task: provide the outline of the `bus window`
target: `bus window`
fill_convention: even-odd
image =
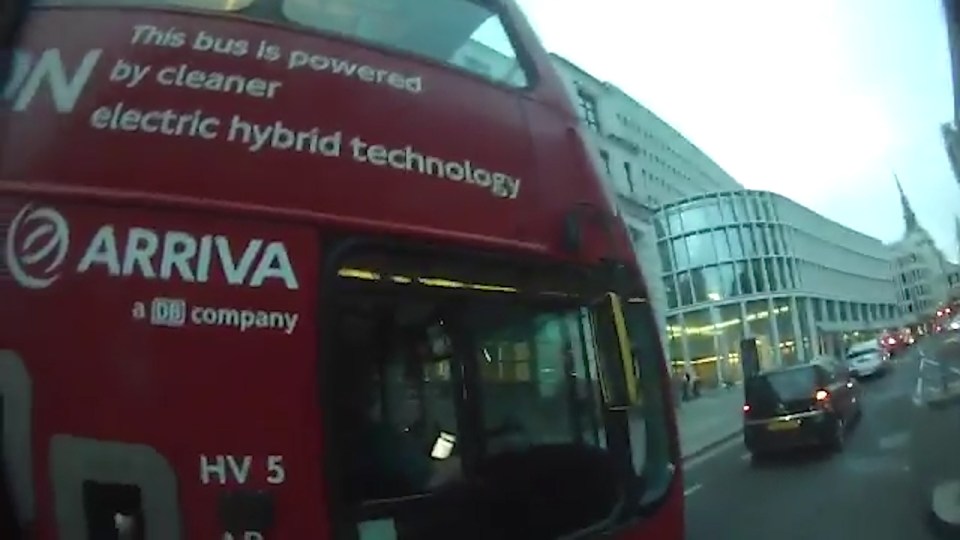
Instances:
[[[427,330],[436,324],[429,305],[402,305],[388,299],[369,296],[338,308],[334,337],[334,358],[342,384],[337,384],[340,394],[333,402],[339,406],[336,422],[341,428],[337,436],[343,446],[341,454],[348,461],[343,486],[349,500],[358,501],[398,498],[428,492],[435,486],[459,474],[459,461],[448,454],[439,459],[432,455],[440,434],[447,434],[446,440],[458,432],[450,381],[436,376],[440,360],[435,353],[436,330],[432,336]]]
[[[99,7],[104,6],[176,6],[213,11],[236,12],[250,7],[254,0],[38,0],[36,5],[65,5]]]
[[[38,5],[63,5],[93,7],[112,6],[179,7],[240,15],[290,26],[331,33],[428,58],[512,87],[527,87],[528,77],[518,62],[516,52],[501,18],[489,8],[470,0],[440,0],[413,3],[394,0],[366,1],[318,0],[179,0],[37,0]],[[326,70],[367,78],[391,76],[343,59],[318,55],[311,58],[303,57],[313,69]]]
[[[509,530],[537,529],[529,536],[551,538],[597,527],[608,527],[614,510],[638,489],[626,444],[645,448],[645,439],[628,437],[625,412],[612,410],[602,398],[601,376],[623,379],[623,356],[607,357],[609,347],[598,346],[607,336],[595,326],[592,308],[598,293],[576,289],[589,284],[575,273],[436,254],[423,248],[384,248],[351,251],[338,262],[329,305],[330,339],[335,345],[323,362],[332,368],[326,417],[341,428],[329,439],[340,461],[329,474],[352,470],[335,489],[354,503],[344,517],[364,526],[392,519],[398,531],[422,527],[451,536],[483,529],[492,537],[500,537],[499,525]],[[396,474],[398,462],[407,464],[407,479],[416,480],[416,487],[384,494],[385,481],[371,465],[380,461]],[[360,425],[373,420],[391,425],[391,436],[362,439]],[[660,436],[660,432],[640,427],[639,436]],[[657,409],[653,404],[637,420],[640,424]],[[606,373],[608,364],[616,367],[618,374]],[[408,442],[399,443],[398,426]],[[527,524],[516,529],[506,522]]]
[[[358,2],[345,2],[333,0],[283,0],[282,9],[284,15],[289,21],[322,31],[332,32],[427,57],[512,86],[526,86],[528,80],[516,61],[516,53],[501,20],[495,13],[478,2],[467,0],[440,0],[416,3],[393,0]]]
[[[601,428],[600,393],[595,352],[587,346],[585,321],[578,310],[538,313],[498,306],[490,308],[478,308],[470,325],[476,330],[478,349],[476,357],[480,365],[483,417],[488,434],[488,452],[546,444],[582,443],[600,446],[605,443]]]

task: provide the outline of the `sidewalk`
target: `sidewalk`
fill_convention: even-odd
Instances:
[[[682,402],[677,412],[682,459],[688,460],[722,443],[739,436],[742,431],[743,388],[738,384],[728,388],[713,389],[705,392],[701,397],[691,401]]]
[[[942,538],[960,538],[960,405],[960,344],[954,336],[931,336],[924,345],[925,354],[921,361],[921,369],[918,379],[918,391],[921,395],[914,431],[914,438],[917,445],[914,467],[921,484],[929,494],[931,519]],[[923,389],[924,371],[931,371],[933,376],[927,387]]]

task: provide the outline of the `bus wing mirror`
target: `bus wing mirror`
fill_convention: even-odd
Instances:
[[[606,405],[611,408],[624,408],[637,403],[637,376],[631,342],[622,305],[622,300],[616,293],[608,292],[593,304],[592,308],[598,354],[599,354],[600,378]]]

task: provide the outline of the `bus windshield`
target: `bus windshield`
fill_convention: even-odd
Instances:
[[[442,272],[426,259],[420,266],[430,273],[416,273],[387,259],[379,264],[368,261],[339,265],[335,300],[330,309],[330,354],[324,362],[334,370],[337,382],[329,413],[341,427],[336,437],[346,473],[338,489],[353,504],[402,500],[412,497],[444,498],[451,492],[442,488],[463,478],[478,476],[501,497],[525,492],[517,507],[552,508],[551,515],[532,520],[560,535],[598,523],[609,514],[630,478],[621,474],[604,477],[603,467],[613,464],[601,381],[611,376],[588,303],[573,295],[561,301],[538,294],[526,294],[520,282],[496,279],[472,264],[468,276],[463,267]],[[630,441],[635,472],[641,476],[648,468],[663,469],[668,455],[646,453],[647,447],[662,447],[666,442],[646,440],[665,437],[659,406],[638,407],[631,416]],[[564,478],[547,483],[537,480],[541,467],[557,467],[556,462],[534,460],[544,450],[600,458],[566,466]],[[650,355],[641,359],[652,373],[660,357]],[[539,274],[542,286],[549,286],[550,276]]]
[[[177,7],[196,9],[270,21],[289,27],[333,34],[391,49],[399,50],[459,68],[510,86],[522,87],[527,85],[527,76],[518,64],[516,51],[501,17],[483,2],[467,0],[443,0],[410,3],[396,0],[74,0],[41,0],[38,4],[94,7],[109,6]]]

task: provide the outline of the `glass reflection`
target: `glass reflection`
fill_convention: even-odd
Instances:
[[[763,226],[757,226],[753,228],[754,233],[756,236],[756,245],[759,250],[759,255],[769,255],[771,252],[767,237],[765,233],[767,227]]]
[[[770,291],[777,291],[781,289],[781,284],[779,280],[775,271],[775,266],[774,259],[770,258],[766,258],[764,263],[765,265],[767,276],[769,281]]]
[[[781,258],[777,258],[776,261],[778,273],[781,278],[781,284],[784,289],[793,289],[794,285],[791,280],[786,268],[788,264],[785,259]]]
[[[755,289],[758,293],[770,291],[766,280],[765,281],[762,259],[759,258],[748,261],[748,265],[750,268],[754,279]]]
[[[807,298],[796,298],[797,313],[797,317],[799,325],[801,337],[800,341],[802,348],[801,355],[805,358],[810,360],[813,356],[813,337],[807,316]]]
[[[760,360],[760,365],[761,369],[770,369],[775,367],[775,358],[772,347],[772,324],[770,311],[766,300],[754,300],[746,303],[746,319],[749,336],[757,338],[757,344]]]
[[[758,251],[756,243],[754,241],[754,237],[750,226],[739,229],[743,240],[744,249],[746,257],[751,257],[758,256]]]
[[[684,358],[682,339],[682,328],[679,316],[672,316],[667,319],[667,338],[668,342],[667,347],[671,362],[675,369],[683,370]]]
[[[673,309],[678,308],[678,299],[677,292],[673,276],[669,275],[663,278],[665,292],[668,304],[668,308]]]
[[[678,238],[671,241],[672,250],[676,258],[676,269],[684,269],[690,267],[690,259],[686,243],[684,238]]]
[[[753,294],[755,290],[748,263],[744,262],[738,262],[736,265],[740,289],[742,294]]]
[[[689,236],[686,239],[690,255],[690,266],[701,266],[715,263],[717,259],[714,243],[714,234],[712,230]]]
[[[737,287],[736,272],[734,264],[723,264],[718,267],[719,291],[720,295],[725,298],[735,296],[739,294]]]
[[[682,233],[683,229],[679,206],[669,210],[667,214],[667,221],[669,233],[672,236]]]
[[[762,204],[757,196],[750,196],[750,202],[754,212],[755,218],[762,221],[766,221],[766,216],[762,209]]]
[[[716,301],[729,295],[725,290],[725,284],[719,267],[715,266],[705,268],[699,271],[703,276],[702,280],[704,284],[704,296],[702,301]],[[725,267],[730,265],[724,265]]]
[[[777,229],[777,227],[772,225],[768,225],[767,229],[771,242],[771,247],[772,253],[778,255],[783,253]]]
[[[742,380],[742,368],[740,362],[739,348],[740,342],[744,337],[742,316],[740,312],[740,305],[738,303],[724,305],[714,309],[717,314],[717,342],[720,360],[720,375],[724,381],[728,383]]]
[[[667,226],[666,221],[663,215],[659,214],[660,215],[656,215],[653,221],[654,223],[655,233],[658,239],[663,238],[667,236]]]
[[[717,386],[719,380],[718,369],[718,357],[715,339],[715,329],[713,325],[710,309],[699,309],[684,314],[684,332],[691,361],[691,365],[703,385],[708,388]]]
[[[724,232],[727,239],[730,250],[730,255],[732,259],[741,259],[745,257],[745,254],[743,244],[741,240],[740,229],[737,227],[726,228]]]
[[[793,365],[799,363],[799,358],[797,354],[797,349],[796,338],[793,325],[792,314],[790,310],[790,304],[787,298],[777,298],[773,300],[776,325],[780,341],[779,345],[781,360],[784,365]]]
[[[685,271],[678,274],[677,279],[677,284],[679,301],[681,306],[690,305],[694,303],[693,296],[693,289],[692,287],[690,273]]]
[[[749,221],[749,213],[747,212],[743,194],[734,194],[732,197],[732,204],[736,220],[738,221]]]
[[[732,203],[729,197],[725,196],[721,196],[718,200],[718,204],[721,217],[724,223],[736,223],[736,218],[733,209]]]
[[[719,262],[726,261],[731,259],[731,254],[727,235],[725,229],[712,231],[712,239],[716,252],[716,260]]]
[[[836,301],[832,300],[826,300],[826,316],[828,321],[833,322],[837,322],[837,310]]]
[[[674,271],[673,258],[671,252],[666,241],[660,241],[658,244],[658,250],[661,262],[663,266],[663,272],[670,273]]]

